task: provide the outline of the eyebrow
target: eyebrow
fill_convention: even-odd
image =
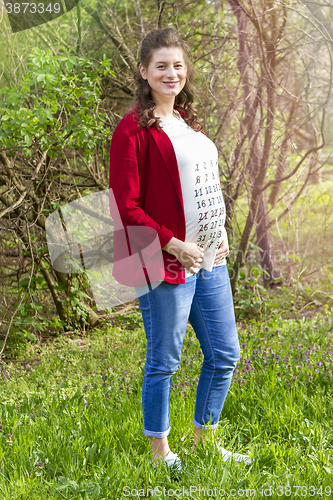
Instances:
[[[158,61],[154,64],[161,64],[161,63],[165,64],[167,62],[163,61]],[[183,61],[177,61],[173,64],[183,63]]]

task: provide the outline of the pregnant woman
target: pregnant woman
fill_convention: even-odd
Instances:
[[[194,418],[194,446],[207,433],[214,433],[228,392],[234,370],[240,354],[230,283],[225,258],[229,252],[226,232],[224,228],[225,208],[219,177],[217,148],[203,132],[193,101],[192,69],[189,48],[172,28],[151,31],[142,42],[136,77],[136,106],[123,117],[113,134],[110,153],[110,183],[124,229],[135,226],[157,233],[163,256],[163,274],[160,280],[148,280],[149,291],[142,293],[142,286],[136,286],[147,342],[147,351],[142,392],[142,402],[144,426],[143,432],[149,439],[155,465],[160,459],[177,470],[183,469],[178,455],[170,450],[167,437],[171,429],[169,422],[169,407],[172,378],[180,366],[181,351],[188,321],[191,324],[200,343],[204,358],[197,388]],[[249,456],[231,452],[219,447],[223,460],[251,462]]]

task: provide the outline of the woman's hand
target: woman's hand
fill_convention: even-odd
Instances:
[[[181,264],[192,273],[197,272],[200,267],[200,263],[203,261],[204,253],[202,249],[196,243],[188,242],[183,242],[173,237],[162,249],[174,255]]]
[[[195,243],[188,242],[184,242],[181,251],[178,253],[177,258],[182,265],[191,272],[193,273],[197,272],[200,265],[203,260],[204,254],[203,250]]]
[[[221,264],[224,258],[228,255],[229,255],[229,248],[227,236],[226,231],[225,233],[225,237],[222,241],[216,253],[215,258],[213,265],[217,265]]]
[[[217,265],[222,264],[224,258],[229,255],[229,248],[227,236],[226,232],[224,232],[225,236],[220,245],[216,253],[215,258],[213,265]],[[197,272],[203,259],[201,259],[196,263],[191,266],[191,267],[187,268],[190,272],[195,273]]]
[[[186,267],[184,266],[186,270],[190,271],[193,274],[198,272],[200,268],[201,264],[201,263],[203,260],[203,258],[201,256],[196,263],[189,267]]]

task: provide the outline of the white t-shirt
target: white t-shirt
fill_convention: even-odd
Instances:
[[[174,148],[179,170],[185,216],[186,230],[185,242],[195,242],[204,250],[204,259],[197,271],[203,268],[211,272],[217,249],[225,236],[225,206],[221,188],[218,166],[218,151],[213,142],[201,132],[195,132],[181,117],[168,120],[161,119],[161,126],[170,139]],[[185,269],[185,279],[194,274]],[[226,265],[224,258],[220,265]]]

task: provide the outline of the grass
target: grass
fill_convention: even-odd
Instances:
[[[169,441],[171,449],[179,454],[186,468],[182,477],[177,480],[162,466],[156,469],[150,464],[151,456],[148,440],[143,434],[141,391],[145,358],[145,336],[140,312],[117,318],[116,324],[106,324],[103,329],[95,329],[86,337],[60,338],[41,347],[38,354],[32,351],[24,363],[16,361],[9,364],[10,378],[1,380],[0,499],[75,499],[180,498],[173,490],[180,489],[183,496],[195,499],[210,498],[215,494],[215,498],[240,498],[253,495],[253,489],[256,497],[287,498],[298,496],[305,498],[330,498],[333,466],[332,455],[333,435],[330,422],[333,408],[332,389],[332,366],[333,342],[332,321],[319,313],[313,317],[288,320],[271,317],[266,323],[253,321],[239,328],[241,355],[216,433],[217,442],[229,449],[254,455],[251,466],[224,464],[212,440],[198,447],[196,457],[191,451],[191,433],[195,399],[195,391],[202,361],[202,353],[192,328],[188,325],[183,348],[181,367],[174,377],[171,396]],[[155,488],[155,495],[146,491]]]

